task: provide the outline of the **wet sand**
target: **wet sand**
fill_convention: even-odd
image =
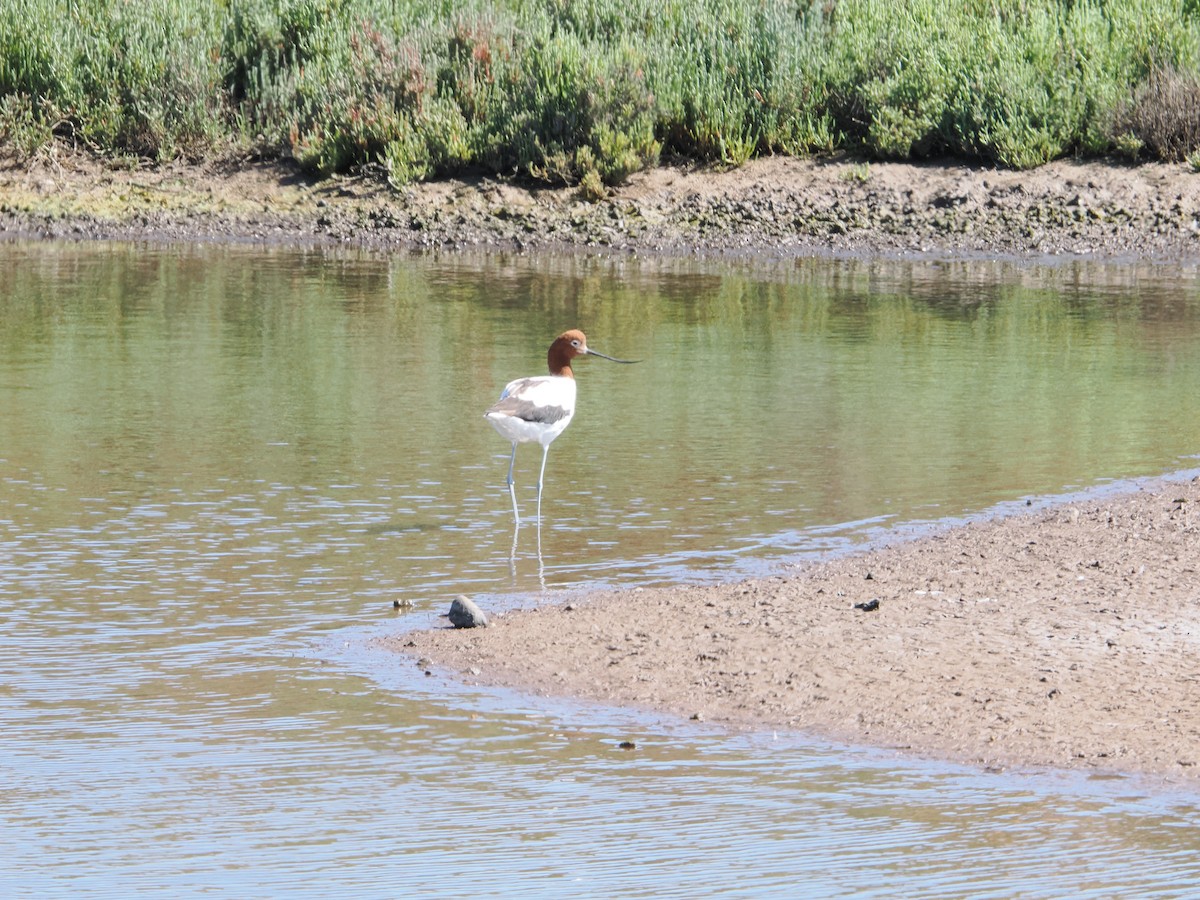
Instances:
[[[1200,479],[1158,482],[1127,495],[1071,503],[1047,510],[970,523],[745,583],[605,592],[572,597],[565,603],[498,615],[488,629],[439,629],[397,636],[386,643],[467,681],[653,709],[738,729],[784,729],[989,767],[1055,767],[1139,773],[1192,781],[1200,776],[1200,484]]]

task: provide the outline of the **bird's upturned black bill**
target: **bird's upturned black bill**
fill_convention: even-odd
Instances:
[[[640,360],[624,360],[615,358],[604,354],[594,350],[588,349],[586,354],[598,356],[607,360],[624,364],[632,364],[640,362]]]

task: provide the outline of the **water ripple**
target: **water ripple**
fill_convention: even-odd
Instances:
[[[497,605],[534,602],[559,589],[750,575],[798,556],[836,552],[900,524],[953,516],[1103,478],[1168,468],[1200,438],[1200,358],[1194,280],[1154,280],[1180,296],[1163,323],[1126,296],[1078,297],[1086,272],[1049,291],[1030,271],[993,273],[1005,303],[934,303],[962,282],[912,264],[835,263],[776,274],[651,272],[626,261],[618,278],[585,260],[429,260],[256,249],[41,245],[2,247],[0,379],[4,444],[0,461],[0,896],[579,897],[1183,897],[1200,887],[1198,797],[1137,782],[1046,774],[995,775],[801,739],[728,734],[627,711],[472,689],[371,644],[382,632],[434,623],[451,595],[470,591]],[[541,358],[529,337],[582,317],[607,330],[605,345],[662,361],[651,382],[595,367],[580,374],[581,414],[550,454],[544,527],[513,529],[504,476],[508,455],[477,417],[508,377]],[[532,516],[537,454],[518,458],[518,502]],[[1062,348],[1088,352],[1086,367],[1065,364]],[[1170,422],[1123,414],[1170,408]],[[495,305],[495,284],[526,292]],[[464,336],[489,335],[464,356]]]

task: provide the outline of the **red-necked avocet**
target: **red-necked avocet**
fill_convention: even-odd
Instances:
[[[577,356],[594,355],[617,363],[630,364],[638,361],[617,359],[588,348],[584,332],[571,329],[558,336],[550,346],[547,356],[549,375],[520,378],[507,384],[497,402],[486,411],[485,417],[502,436],[513,443],[507,479],[515,520],[519,525],[520,519],[514,490],[513,469],[518,443],[536,442],[542,445],[543,457],[538,482],[537,498],[539,524],[541,520],[541,502],[544,473],[549,446],[567,427],[575,412],[576,386],[570,362]]]

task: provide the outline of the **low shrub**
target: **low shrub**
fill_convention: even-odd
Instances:
[[[1150,151],[1155,158],[1180,162],[1200,150],[1200,75],[1194,72],[1181,72],[1175,69],[1160,69],[1152,72],[1136,91],[1132,102],[1121,120],[1123,130],[1135,137],[1142,146]]]
[[[53,140],[69,140],[102,154],[159,160],[249,151],[268,158],[290,156],[320,174],[377,164],[397,183],[474,169],[600,189],[619,183],[664,155],[734,166],[760,154],[850,150],[871,158],[911,159],[945,153],[1023,169],[1068,154],[1138,154],[1175,161],[1197,152],[1195,108],[1200,67],[1200,0],[962,0],[671,0],[413,0],[399,5],[390,0],[76,0],[9,0],[0,6],[0,138],[14,152],[29,154]]]

